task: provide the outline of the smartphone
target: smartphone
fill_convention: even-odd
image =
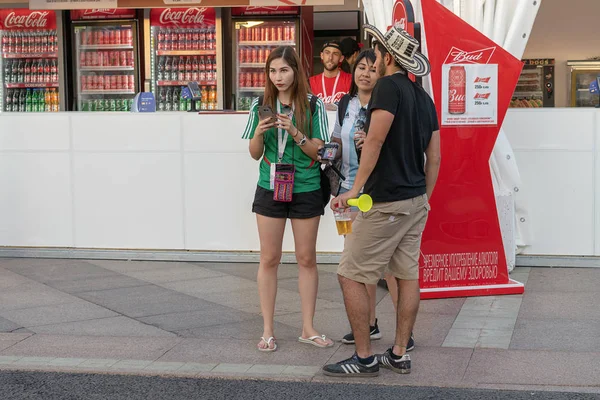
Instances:
[[[275,119],[275,115],[272,109],[269,105],[261,105],[258,111],[260,120],[269,119]]]
[[[334,160],[336,155],[339,148],[339,144],[334,142],[332,143],[328,143],[323,146],[325,147],[320,148],[318,152],[318,154],[321,158],[321,160]]]

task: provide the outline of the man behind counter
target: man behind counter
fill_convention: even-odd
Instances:
[[[352,80],[352,75],[341,70],[340,65],[344,59],[341,48],[340,43],[336,41],[329,41],[323,45],[320,56],[324,67],[324,72],[320,74],[310,77],[310,85],[312,93],[317,95],[325,104],[327,110],[337,110],[337,104],[343,95],[349,92]]]

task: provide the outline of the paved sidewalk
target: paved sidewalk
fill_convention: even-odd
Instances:
[[[320,283],[315,324],[318,330],[337,341],[333,348],[321,349],[297,342],[302,327],[296,265],[280,266],[275,328],[280,350],[274,353],[260,353],[255,349],[262,329],[256,283],[257,264],[238,264],[36,259],[0,259],[0,369],[26,369],[191,376],[224,376],[328,382],[340,382],[340,378],[325,377],[320,370],[323,365],[352,355],[353,347],[340,344],[339,340],[349,330],[334,265],[320,265]],[[423,301],[415,329],[416,349],[412,352],[413,370],[410,375],[397,375],[385,369],[378,378],[351,381],[376,384],[571,391],[600,393],[600,309],[595,306],[600,296],[600,269],[517,268],[511,277],[527,284],[525,295]],[[384,338],[374,343],[375,352],[382,352],[390,345],[395,322],[392,305],[386,291],[378,287],[378,319]]]

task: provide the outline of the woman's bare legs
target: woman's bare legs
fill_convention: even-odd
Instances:
[[[320,216],[308,219],[292,219],[292,226],[294,237],[296,258],[299,266],[299,277],[298,281],[301,300],[301,306],[303,322],[302,337],[306,338],[319,335],[313,325],[313,321],[315,312],[318,286],[318,273],[316,259],[316,242]],[[331,340],[324,341],[319,338],[314,341],[322,345],[334,344]]]
[[[260,241],[260,263],[257,276],[258,288],[264,327],[263,336],[266,340],[274,336],[274,317],[275,303],[277,291],[277,273],[281,258],[282,248],[282,244],[286,221],[286,218],[271,218],[257,214],[257,223]],[[257,347],[264,349],[268,347],[273,348],[274,344],[272,341],[270,345],[261,340]]]

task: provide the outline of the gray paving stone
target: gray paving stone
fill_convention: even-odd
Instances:
[[[224,275],[223,273],[198,266],[189,264],[160,269],[156,269],[136,271],[130,271],[126,274],[137,279],[157,284],[182,281],[191,281],[219,277]]]
[[[319,290],[330,291],[334,290],[341,291],[341,290],[337,275],[326,273],[321,273],[319,276]],[[297,276],[292,278],[283,279],[279,278],[278,281],[278,288],[280,288],[298,292],[298,280]]]
[[[4,318],[0,315],[0,332],[11,332],[22,327],[22,326],[14,322]]]
[[[453,325],[452,329],[486,329],[499,330],[512,331],[516,322],[516,318],[480,317],[475,317],[459,315],[456,319]]]
[[[84,261],[78,260],[47,259],[42,261],[38,261],[32,264],[28,263],[27,264],[13,265],[5,268],[38,282],[50,284],[59,281],[68,281],[115,275],[115,273]]]
[[[153,316],[136,318],[140,321],[171,332],[182,331],[195,328],[225,324],[240,322],[253,319],[256,319],[256,314],[247,313],[207,302],[204,310],[164,314]]]
[[[442,345],[444,347],[455,347],[474,348],[478,341],[481,333],[481,329],[462,329],[452,328],[449,332],[447,336]]]
[[[4,290],[16,288],[20,286],[28,283],[32,283],[32,280],[29,279],[13,272],[0,267],[0,290]]]
[[[552,293],[563,292],[593,292],[598,293],[600,286],[600,275],[597,268],[534,268],[530,274],[527,286],[527,292],[548,292]]]
[[[197,263],[198,265],[230,275],[256,281],[258,268],[258,264],[250,263]],[[297,278],[298,276],[298,268],[296,264],[283,264],[278,267],[278,279]]]
[[[28,329],[40,334],[63,335],[100,336],[146,337],[176,337],[176,334],[143,323],[131,318],[121,316],[116,317],[106,318],[85,321],[80,321],[31,327]]]
[[[328,309],[317,311],[313,320],[314,326],[319,333],[324,334],[334,340],[339,340],[350,331],[350,327],[345,310],[343,309]],[[301,312],[294,313],[281,315],[275,317],[275,321],[276,321],[291,327],[296,328],[295,333],[298,336],[301,332],[303,324]],[[279,335],[279,330],[275,332]]]
[[[0,356],[0,365],[7,365],[12,364],[17,361],[21,359],[23,357],[17,356]]]
[[[236,373],[238,374],[247,372],[252,366],[252,364],[235,364],[221,363],[216,366],[211,372],[216,373]]]
[[[102,369],[107,369],[118,362],[120,360],[116,359],[86,359],[84,362],[78,365],[79,368]]]
[[[148,285],[148,282],[137,279],[131,277],[118,274],[108,276],[86,279],[82,279],[71,281],[63,281],[53,282],[52,286],[61,291],[72,294],[93,291],[97,291],[140,286],[144,286]]]
[[[471,383],[494,384],[528,385],[532,383],[539,385],[564,386],[582,386],[597,385],[600,374],[600,353],[589,352],[583,353],[566,352],[561,349],[556,351],[524,351],[481,349],[475,349],[468,366],[464,380]]]
[[[212,364],[207,364],[191,362],[187,362],[176,371],[181,372],[197,373],[204,372],[209,372],[217,366],[217,364],[216,363]]]
[[[47,366],[51,361],[55,360],[55,357],[23,357],[15,362],[11,365],[26,366]]]
[[[87,260],[90,263],[111,271],[123,274],[127,274],[134,271],[145,271],[167,269],[182,266],[195,265],[191,263],[163,261],[137,261],[115,260]]]
[[[121,360],[111,366],[110,369],[127,370],[145,369],[147,367],[152,363],[152,361],[146,360]]]
[[[541,319],[533,319],[519,318],[516,324],[514,333],[511,344],[511,349],[518,350],[559,350],[571,352],[588,352],[593,349],[600,349],[600,321],[594,320]]]
[[[200,327],[176,332],[182,337],[189,338],[213,338],[228,339],[251,340],[256,339],[257,343],[263,331],[263,318],[255,316],[253,319],[239,322],[210,326]],[[301,333],[301,328],[294,327],[275,321],[274,327],[275,333],[275,337],[289,339],[298,337]]]
[[[564,292],[538,292],[532,291],[525,294],[520,311],[519,318],[530,319],[556,319],[589,320],[600,320],[600,307],[595,307],[583,306],[597,303],[598,293],[590,292],[570,292],[567,294]]]
[[[287,365],[272,365],[274,364],[263,365],[257,364],[252,366],[249,370],[246,371],[247,374],[257,374],[274,375],[278,375],[282,373],[285,369]]]
[[[206,307],[206,302],[202,301],[197,298],[183,294],[164,288],[153,285],[80,293],[79,296],[84,299],[130,317],[139,317],[164,314],[168,313],[200,310]]]
[[[30,337],[0,352],[1,356],[22,356],[27,357],[38,356],[42,357],[83,358],[89,359],[93,358],[108,359],[141,359],[156,360],[183,340],[179,338],[150,337],[111,337],[89,336],[45,335],[38,334]],[[178,360],[164,360],[168,361],[180,361]]]
[[[11,320],[20,326],[28,328],[34,326],[55,324],[100,318],[104,318],[118,316],[118,314],[109,310],[87,302],[76,299],[76,302],[54,305],[35,307],[24,309],[4,311],[0,312],[2,316]]]
[[[219,277],[182,281],[163,283],[163,287],[193,296],[203,297],[204,294],[219,293],[228,293],[249,290],[253,290],[257,292],[257,282],[233,276],[221,276]]]
[[[504,330],[482,329],[479,338],[475,347],[478,348],[490,348],[507,349],[509,348],[513,333],[512,330]]]
[[[87,360],[88,359],[80,358],[55,358],[55,359],[51,361],[47,364],[48,366],[67,367],[74,367],[78,366]]]
[[[448,315],[441,315],[419,312],[417,318],[413,331],[415,338],[416,346],[437,347],[441,346],[454,322],[455,317]],[[395,336],[396,322],[396,315],[387,313],[383,314],[378,313],[378,322],[379,328],[383,336],[382,341],[387,343],[393,341]],[[339,336],[335,339],[342,339]]]
[[[185,365],[185,363],[177,362],[154,362],[145,367],[145,370],[161,372],[175,371],[179,369]]]
[[[11,289],[0,290],[0,311],[12,310],[59,304],[71,303],[77,300],[77,298],[36,282],[30,282]]]
[[[465,302],[466,298],[455,298],[451,299],[434,299],[424,300],[420,302],[419,314],[423,313],[454,316],[458,315]]]
[[[285,367],[281,373],[282,375],[301,376],[305,376],[309,377],[318,374],[321,370],[321,366],[294,366],[290,365]]]

